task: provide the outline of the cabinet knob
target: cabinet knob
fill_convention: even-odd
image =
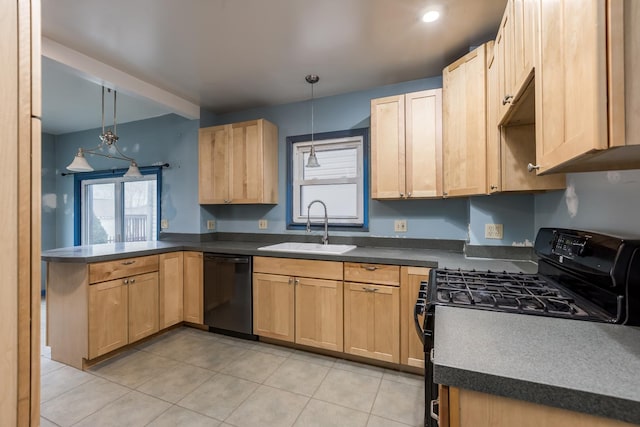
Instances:
[[[400,195],[401,198],[404,198],[404,193],[401,192]]]
[[[299,279],[296,278],[294,281],[294,283],[295,285],[299,285]]]
[[[128,279],[124,279],[123,282],[124,284],[128,284],[129,282],[129,280]]]
[[[409,198],[411,197],[411,192],[408,192],[406,197]]]
[[[540,168],[540,165],[533,165],[532,163],[528,163],[527,168],[528,171],[531,172]]]
[[[133,277],[131,280],[130,278],[130,283],[135,283],[135,279]]]
[[[495,185],[491,185],[490,188],[492,190],[497,190],[498,187]]]
[[[291,276],[288,280],[288,284],[291,285],[293,284],[293,279]]]
[[[506,105],[507,103],[511,103],[511,101],[513,98],[513,96],[511,95],[506,95],[503,99],[502,101],[502,105]]]

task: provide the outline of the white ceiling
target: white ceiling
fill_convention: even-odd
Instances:
[[[442,68],[474,45],[494,37],[507,0],[135,0],[44,0],[42,6],[42,28],[43,36],[210,110],[217,113],[299,101],[310,98],[310,89],[303,76],[310,73],[319,74],[320,82],[314,87],[317,98],[441,74]],[[100,126],[100,88],[54,61],[44,60],[43,65],[43,126],[53,134]],[[118,93],[119,123],[164,114],[167,109]],[[421,14],[430,9],[439,9],[442,15],[441,19],[429,25],[420,21]]]

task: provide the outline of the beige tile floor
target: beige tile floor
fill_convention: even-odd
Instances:
[[[287,426],[393,427],[420,426],[424,410],[424,393],[422,377],[268,344],[240,340],[184,327],[169,332],[83,372],[51,360],[50,349],[44,345],[44,307],[43,303],[42,383],[41,426],[219,426],[254,427]]]

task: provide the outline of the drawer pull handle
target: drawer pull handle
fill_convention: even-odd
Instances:
[[[368,271],[373,271],[377,270],[377,267],[373,266],[363,266],[361,267]]]
[[[435,409],[437,406],[439,411],[439,401],[437,400],[431,400],[430,405],[430,414],[431,418],[435,420],[435,421],[439,421],[439,414],[435,412]]]
[[[362,289],[366,292],[376,292],[379,290],[376,288],[371,288],[363,287]]]
[[[135,263],[137,261],[133,260],[129,260],[131,261],[124,261],[120,263],[123,265],[130,265]]]
[[[430,351],[430,361],[433,362],[434,362],[434,349],[433,347]]]

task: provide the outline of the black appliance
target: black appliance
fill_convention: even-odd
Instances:
[[[257,336],[253,335],[252,298],[252,261],[250,256],[243,256],[209,253],[204,253],[204,296],[203,300],[204,308],[203,312],[205,325],[209,326],[210,331],[252,340],[256,340]]]
[[[603,322],[639,326],[640,322],[640,238],[628,239],[579,230],[552,228],[542,228],[538,231],[534,248],[539,259],[537,274],[441,269],[432,269],[428,281],[421,284],[414,312],[416,330],[424,346],[425,356],[425,426],[436,427],[438,418],[437,409],[438,387],[433,381],[433,370],[435,306],[441,305],[581,320]]]

